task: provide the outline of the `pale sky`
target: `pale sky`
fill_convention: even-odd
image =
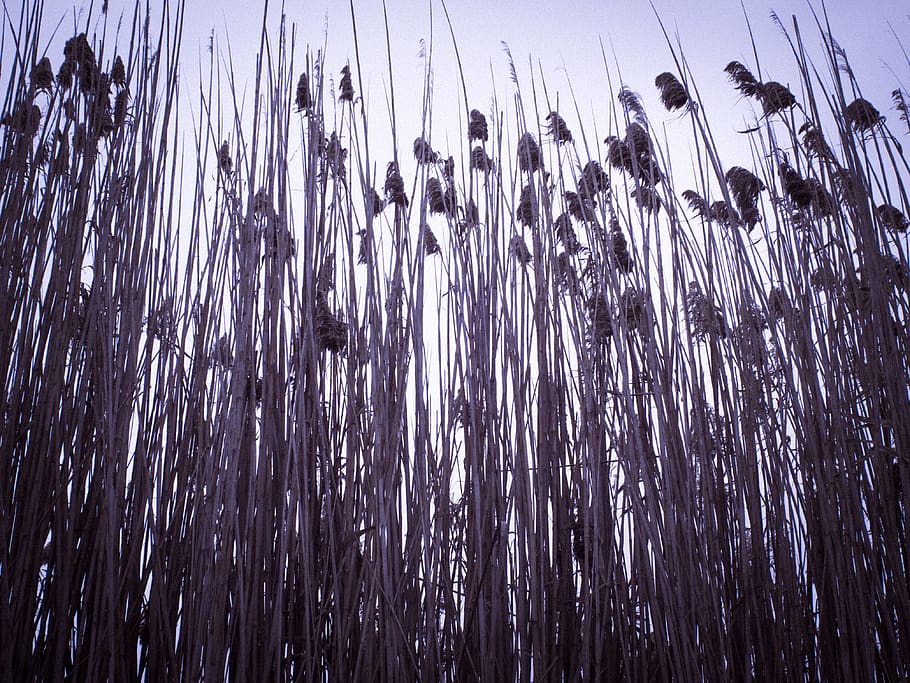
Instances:
[[[526,101],[530,98],[530,62],[543,72],[551,101],[558,99],[560,111],[574,131],[578,124],[569,88],[570,80],[585,127],[596,124],[603,139],[609,119],[608,68],[614,92],[618,87],[617,77],[640,93],[653,124],[666,125],[671,137],[675,126],[688,127],[660,106],[653,78],[662,71],[677,71],[651,5],[646,1],[570,2],[450,0],[448,5],[466,77],[470,106],[488,113],[494,88],[502,108],[511,105],[514,90],[502,44],[509,44]],[[707,116],[721,143],[740,144],[734,129],[747,127],[753,111],[727,81],[723,68],[730,60],[740,60],[758,74],[743,8],[737,0],[697,2],[653,0],[674,43],[678,39],[705,103]],[[444,151],[446,134],[454,146],[459,140],[455,115],[464,114],[452,43],[440,0],[388,0],[388,17],[402,153],[410,154],[410,144],[419,133],[423,67],[422,41],[432,46],[434,81],[434,147]],[[859,2],[843,0],[826,4],[833,34],[850,59],[865,96],[886,116],[894,129],[901,129],[891,102],[891,91],[910,84],[910,21],[910,10],[905,0]],[[196,109],[199,58],[205,60],[212,31],[223,55],[230,41],[237,80],[251,82],[264,6],[257,1],[212,3],[187,0],[182,63],[183,89]],[[790,84],[799,99],[799,82],[789,44],[769,16],[773,9],[792,34],[792,15],[796,14],[807,50],[821,73],[827,75],[819,34],[808,3],[800,0],[744,0],[754,36],[763,78]],[[314,52],[326,43],[325,68],[337,84],[341,66],[355,60],[350,4],[343,2],[288,2],[283,10],[296,31],[295,80],[304,63],[307,43]],[[354,0],[365,91],[356,93],[365,97],[373,126],[387,124],[388,70],[382,0]],[[86,11],[87,0],[46,0],[46,24],[51,27],[66,16],[58,41],[72,35],[73,7]],[[126,32],[133,7],[132,0],[110,0],[108,17],[113,27],[123,15]],[[283,6],[273,0],[267,12],[273,37]],[[58,66],[62,43],[48,53]],[[149,0],[154,14],[160,13],[161,0]],[[373,155],[386,158],[391,149]],[[6,6],[13,14],[19,7]]]
[[[508,43],[520,74],[527,75],[529,57],[541,62],[551,87],[564,90],[565,78],[558,82],[556,76],[564,66],[578,94],[605,85],[601,39],[613,68],[613,51],[626,82],[647,97],[654,96],[653,76],[674,68],[654,11],[647,0],[561,3],[533,1],[450,0],[448,4],[471,95],[488,100],[492,70],[498,85],[509,80],[501,43]],[[910,8],[904,0],[843,1],[826,3],[833,33],[851,59],[863,85],[881,79],[886,96],[897,86],[883,59],[905,83],[910,80],[910,67],[888,22],[910,52]],[[676,32],[702,91],[725,82],[722,67],[733,58],[755,67],[742,5],[736,0],[689,2],[654,0],[654,4],[673,39]],[[387,0],[394,75],[404,84],[422,73],[421,40],[431,40],[431,4],[437,91],[448,85],[444,80],[453,70],[455,53],[439,0]],[[257,1],[205,2],[188,0],[184,36],[184,60],[189,71],[214,30],[222,48],[229,39],[238,65],[250,60],[258,46],[263,4]],[[296,27],[298,48],[304,44],[320,47],[328,36],[327,70],[335,74],[347,59],[354,60],[350,5],[346,2],[287,2],[283,12]],[[773,9],[790,30],[792,14],[796,14],[808,48],[817,49],[820,40],[807,2],[800,0],[766,1],[744,0],[761,61],[770,78],[787,81],[776,72],[779,64],[787,65],[785,76],[795,77],[788,45],[768,15]],[[380,96],[387,70],[382,0],[354,0],[365,82]],[[65,16],[67,27],[72,25],[73,8],[85,11],[90,4],[85,0],[45,0],[47,24]],[[109,18],[115,23],[122,12],[128,22],[133,0],[109,0]],[[276,26],[282,3],[270,1],[271,26]],[[17,1],[4,1],[10,14],[17,14]],[[149,0],[154,14],[162,1]],[[298,49],[298,64],[304,54]],[[812,2],[819,12],[822,4]]]

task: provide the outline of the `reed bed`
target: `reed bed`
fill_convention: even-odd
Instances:
[[[107,33],[75,32],[60,54],[41,54],[41,2],[28,4],[13,24],[18,59],[6,64],[0,135],[0,375],[4,380],[0,452],[0,677],[4,680],[704,680],[895,681],[910,678],[910,595],[906,525],[910,471],[907,220],[907,93],[898,87],[891,103],[868,102],[821,14],[812,30],[824,46],[811,59],[798,25],[778,22],[796,66],[788,87],[737,61],[697,79],[729,80],[755,117],[738,150],[722,150],[684,56],[669,40],[665,71],[635,88],[655,88],[668,111],[647,111],[633,88],[607,83],[614,109],[584,123],[574,103],[560,111],[541,74],[520,78],[511,57],[510,97],[485,108],[464,98],[457,138],[433,130],[430,59],[422,103],[400,95],[389,64],[389,121],[381,132],[366,114],[359,60],[333,70],[316,51],[297,49],[293,29],[264,22],[253,84],[236,84],[217,49],[197,93],[177,93],[183,5],[168,5],[154,23],[138,8],[118,53]],[[695,150],[689,169],[678,171],[652,120],[674,116]],[[422,108],[421,130],[399,130],[395,110],[403,105]],[[189,96],[200,114],[190,129],[181,125]]]

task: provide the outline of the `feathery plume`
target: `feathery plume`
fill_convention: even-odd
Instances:
[[[531,133],[525,133],[520,137],[517,148],[518,149],[519,165],[521,170],[532,173],[540,169],[541,165],[541,156],[539,147],[534,137]]]
[[[486,118],[480,111],[474,109],[469,112],[469,143],[477,139],[485,143],[488,139],[488,130]]]
[[[692,211],[701,218],[710,218],[710,209],[707,201],[694,190],[687,190],[682,193],[682,197],[687,203],[691,211]]]
[[[618,93],[617,98],[628,116],[636,123],[643,126],[647,126],[647,117],[639,95],[635,92],[626,86],[623,86]]]
[[[604,141],[607,146],[607,161],[610,166],[614,168],[624,170],[631,173],[632,169],[632,157],[627,144],[616,136],[609,136]]]
[[[320,352],[327,351],[337,354],[345,349],[347,342],[348,324],[332,313],[322,296],[317,303],[314,322],[315,339]]]
[[[796,104],[796,100],[794,96],[786,86],[774,81],[771,81],[760,85],[759,98],[762,104],[763,112],[766,116],[792,108]]]
[[[516,213],[516,217],[524,226],[530,226],[534,224],[537,218],[538,208],[534,197],[530,185],[526,185],[522,189],[518,206]]]
[[[732,83],[739,92],[748,97],[755,97],[759,94],[761,84],[744,65],[737,61],[731,61],[724,69]]]
[[[471,156],[471,168],[480,171],[484,173],[488,173],[493,170],[493,162],[492,160],[481,146],[475,146],[472,151]]]
[[[431,164],[438,161],[438,154],[433,151],[429,143],[423,137],[419,137],[414,140],[413,147],[413,152],[418,165]]]
[[[725,176],[728,186],[744,223],[748,225],[750,231],[760,219],[757,205],[758,195],[766,188],[761,180],[745,168],[734,166],[728,170]]]
[[[589,298],[586,305],[590,323],[589,328],[589,332],[592,342],[599,345],[608,344],[613,334],[611,307],[603,294],[596,293]]]
[[[871,129],[883,120],[877,109],[869,102],[862,98],[858,98],[846,107],[844,114],[846,122],[857,132],[865,132]]]
[[[709,336],[726,337],[726,326],[721,309],[714,304],[705,296],[696,282],[692,281],[689,285],[686,300],[688,316],[694,338],[699,341],[703,341]]]
[[[628,243],[626,238],[620,227],[619,222],[614,219],[610,224],[610,242],[609,244],[612,263],[620,273],[627,274],[631,272],[633,267],[633,260],[628,247]]]
[[[876,212],[881,223],[887,228],[896,232],[906,232],[908,227],[908,221],[902,212],[897,208],[889,204],[883,204],[877,207]]]
[[[644,184],[642,184],[630,193],[631,197],[636,200],[637,204],[642,208],[649,213],[658,213],[661,207],[662,201],[654,188]]]
[[[570,214],[579,221],[593,221],[596,217],[595,213],[596,209],[596,202],[590,196],[569,191],[566,191],[565,196],[568,209]]]
[[[301,74],[297,84],[295,102],[297,112],[307,112],[311,105],[309,89],[308,77],[306,72]]]
[[[908,105],[905,95],[901,89],[896,89],[892,91],[892,100],[894,103],[894,109],[900,113],[899,119],[906,123],[909,131],[910,131],[910,105]]]
[[[576,255],[581,251],[582,247],[573,228],[571,219],[568,213],[562,213],[554,222],[554,231],[558,239],[564,246],[566,253],[572,255]]]
[[[31,86],[37,92],[44,91],[48,93],[52,92],[54,81],[54,76],[52,67],[49,58],[43,57],[32,69],[30,75]]]
[[[350,68],[348,65],[342,67],[341,72],[342,76],[340,84],[340,92],[339,99],[342,101],[353,102],[354,96],[354,89],[352,83]]]
[[[581,172],[579,187],[579,193],[589,198],[601,192],[609,190],[609,179],[606,173],[601,166],[596,160],[590,160],[584,167]]]
[[[677,79],[675,75],[669,72],[664,72],[655,77],[655,86],[659,89],[661,100],[667,110],[672,111],[690,107],[690,100],[687,91],[681,82]]]
[[[440,253],[440,247],[436,237],[428,225],[423,225],[423,232],[422,241],[424,248],[425,255],[432,255]]]
[[[521,266],[526,266],[532,261],[532,256],[523,238],[520,235],[516,234],[510,239],[509,252],[512,257],[516,259]]]
[[[555,111],[551,111],[546,118],[548,122],[548,132],[557,144],[572,143],[573,139],[571,132],[570,132],[564,119]]]
[[[384,191],[388,202],[399,206],[406,207],[408,203],[403,180],[396,162],[388,162],[384,187]]]
[[[121,57],[118,55],[115,59],[110,74],[110,78],[111,82],[120,88],[125,87],[126,81],[126,76],[125,67]]]

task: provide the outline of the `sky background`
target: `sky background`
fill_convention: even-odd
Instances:
[[[802,0],[680,2],[675,0],[623,1],[558,3],[534,1],[449,0],[448,8],[465,76],[469,105],[489,115],[494,92],[501,109],[506,109],[512,145],[517,137],[513,101],[515,90],[503,44],[511,50],[532,131],[531,70],[537,80],[540,128],[550,107],[558,109],[580,144],[583,123],[591,152],[578,145],[581,162],[597,157],[604,165],[603,137],[625,132],[610,116],[617,109],[614,94],[623,83],[641,94],[655,136],[667,146],[676,196],[687,188],[702,187],[692,178],[696,150],[688,117],[666,112],[659,101],[653,78],[664,70],[678,73],[659,23],[660,16],[673,44],[684,53],[724,166],[755,167],[750,136],[735,132],[755,125],[755,104],[740,97],[722,70],[731,59],[741,61],[763,80],[776,80],[790,86],[801,102],[799,77],[788,41],[770,15],[773,10],[791,34],[795,14],[809,56],[827,84],[831,80],[811,6]],[[392,155],[388,102],[389,71],[382,0],[353,0],[362,69],[357,74],[351,8],[348,2],[269,2],[266,12],[261,2],[186,2],[180,74],[183,98],[180,119],[187,173],[195,167],[194,123],[198,120],[201,64],[208,64],[210,39],[224,67],[230,58],[243,109],[248,113],[264,14],[274,47],[282,12],[294,34],[294,82],[308,57],[325,48],[324,65],[336,95],[342,66],[352,63],[356,93],[366,103],[370,129],[370,153],[374,172],[381,176]],[[444,155],[467,151],[463,99],[453,43],[440,0],[387,0],[388,24],[402,170],[409,187],[414,163],[410,147],[421,132],[421,105],[427,54],[433,61],[432,147]],[[892,108],[891,93],[896,87],[910,92],[910,5],[904,0],[857,2],[827,2],[826,10],[833,35],[846,52],[865,97],[879,109],[904,145],[910,144],[907,128]],[[44,18],[47,53],[57,69],[64,41],[79,29],[102,34],[101,2],[46,0]],[[107,29],[109,40],[121,22],[118,52],[127,52],[133,0],[108,0]],[[148,0],[153,18],[161,15],[164,0]],[[4,0],[9,14],[17,16],[21,5]],[[540,75],[546,83],[551,106],[542,97]],[[327,122],[333,121],[331,98],[326,98]],[[291,162],[301,142],[291,137]],[[109,68],[113,53],[108,45],[103,68]],[[757,65],[750,34],[750,25],[759,61]],[[211,141],[213,153],[223,138]],[[12,43],[3,45],[4,59]],[[812,4],[821,15],[821,3]]]
[[[790,30],[794,13],[820,71],[824,69],[819,36],[808,2],[789,0],[774,2],[747,0],[742,6],[736,0],[695,2],[654,0],[655,11],[648,2],[584,2],[564,3],[529,1],[449,0],[448,7],[464,69],[471,106],[488,112],[494,88],[501,102],[510,100],[513,91],[502,43],[509,45],[523,89],[530,90],[530,63],[542,70],[551,99],[559,98],[560,110],[571,112],[570,78],[582,116],[599,117],[608,87],[605,53],[615,91],[617,76],[643,96],[646,107],[655,118],[664,117],[652,79],[663,70],[676,71],[657,19],[658,13],[675,43],[678,39],[712,117],[737,126],[751,113],[728,83],[721,69],[733,58],[756,70],[746,19],[748,14],[765,78],[796,84],[797,76],[787,41],[769,16],[773,9]],[[422,49],[432,45],[434,80],[434,128],[446,128],[446,109],[459,106],[460,90],[451,38],[439,0],[388,0],[387,7],[397,108],[406,129],[413,111],[418,122],[423,71]],[[866,96],[887,116],[893,88],[910,85],[910,61],[900,48],[910,51],[910,9],[905,1],[855,2],[829,2],[826,7],[834,36],[848,54]],[[237,81],[251,81],[264,9],[260,2],[204,2],[188,0],[183,40],[182,76],[191,93],[198,82],[198,61],[204,57],[213,31],[222,54],[230,44]],[[296,31],[296,63],[301,66],[306,44],[315,50],[326,44],[325,69],[337,81],[339,68],[355,58],[350,4],[324,1],[268,3],[268,21],[274,35],[282,10]],[[386,100],[388,71],[382,0],[354,0],[366,102],[372,115],[388,118]],[[49,0],[45,4],[45,23],[49,27],[64,19],[58,38],[69,36],[75,11],[83,27],[89,2]],[[108,23],[115,24],[122,15],[126,30],[134,3],[123,0],[109,0]],[[17,14],[17,1],[5,2],[10,13]],[[59,48],[49,51],[57,64]],[[153,15],[161,3],[151,0]],[[577,118],[566,114],[570,127]],[[99,15],[97,1],[92,15]]]

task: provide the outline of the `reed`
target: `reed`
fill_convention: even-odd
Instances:
[[[867,101],[823,14],[813,16],[824,49],[811,59],[798,24],[778,22],[796,67],[789,88],[738,61],[697,79],[729,80],[755,118],[738,151],[722,150],[684,55],[671,41],[653,91],[691,141],[693,162],[681,172],[636,91],[607,82],[614,108],[595,123],[551,98],[542,74],[521,78],[509,54],[512,96],[483,112],[464,95],[458,142],[434,129],[431,50],[421,103],[399,94],[388,63],[390,115],[380,131],[363,102],[360,56],[336,70],[308,48],[299,54],[292,28],[263,21],[250,106],[216,48],[197,93],[177,93],[183,4],[166,5],[159,18],[135,10],[127,52],[113,54],[107,36],[75,32],[59,55],[40,53],[42,2],[26,3],[13,29],[17,59],[7,63],[0,138],[0,374],[4,380],[0,453],[0,672],[2,680],[805,680],[904,680],[910,636],[907,524],[910,439],[908,320],[906,93],[896,88],[890,104]],[[420,106],[421,130],[399,131],[396,106]],[[188,96],[200,112],[189,130],[182,122]],[[187,157],[176,153],[187,135],[196,143]],[[896,110],[894,129],[877,106]]]

